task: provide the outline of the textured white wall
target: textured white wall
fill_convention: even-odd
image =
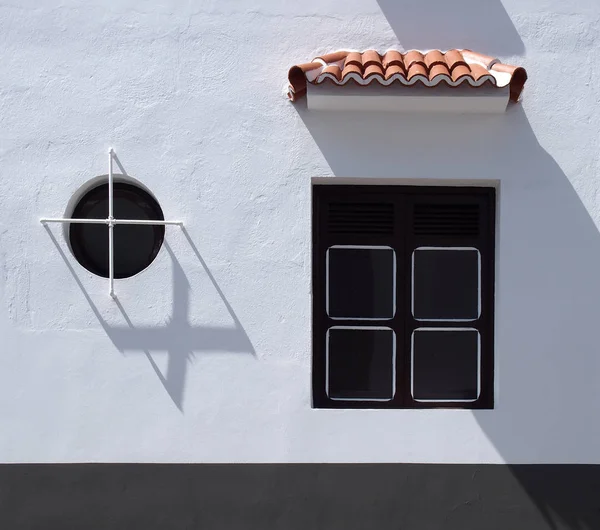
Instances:
[[[61,5],[23,0],[0,4],[0,284],[0,461],[363,462],[600,462],[600,359],[598,342],[600,292],[599,97],[600,71],[599,37],[600,5],[596,0],[350,0],[165,2],[64,0]],[[500,180],[497,289],[497,408],[492,411],[335,411],[310,409],[311,177],[419,178]],[[530,75],[522,103],[501,116],[430,116],[312,113],[288,103],[281,94],[289,65],[338,48],[386,48],[400,45],[405,48],[469,47],[527,67]],[[90,275],[71,257],[60,226],[46,232],[37,219],[62,214],[72,194],[87,180],[106,173],[106,150],[113,145],[127,171],[154,191],[167,217],[185,219],[187,232],[168,227],[166,242],[153,266],[134,278],[117,282],[118,305],[107,296],[107,281]]]

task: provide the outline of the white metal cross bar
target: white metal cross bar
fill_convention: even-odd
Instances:
[[[109,269],[109,295],[114,298],[114,228],[113,205],[113,156],[114,152],[111,147],[109,150],[109,162],[108,185],[108,247]]]
[[[108,251],[109,259],[109,295],[114,298],[115,297],[114,288],[114,225],[148,225],[160,226],[173,225],[184,226],[182,221],[119,219],[115,219],[113,215],[114,194],[113,191],[114,186],[113,167],[113,162],[115,155],[114,151],[111,147],[108,152],[109,158],[108,185],[108,217],[104,219],[61,218],[44,218],[40,219],[41,224],[52,223],[67,223],[90,224],[104,224],[108,225],[109,233]]]
[[[183,226],[183,221],[147,220],[115,219],[113,221],[113,225],[129,225],[133,224],[138,225],[174,225]],[[90,219],[68,218],[44,218],[40,219],[40,223],[67,223],[90,224],[109,224],[108,219]]]

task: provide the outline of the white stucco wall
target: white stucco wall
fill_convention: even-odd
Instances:
[[[122,0],[108,2],[19,0],[0,4],[0,362],[0,462],[108,461],[163,462],[600,462],[600,275],[599,44],[600,4],[595,0],[310,0],[299,2],[236,0],[202,2]],[[311,305],[311,178],[324,176],[388,179],[499,180],[496,331],[496,409],[491,411],[446,410],[344,411],[310,409]],[[287,102],[282,93],[288,66],[339,48],[394,48],[468,47],[526,67],[530,75],[521,104],[495,116],[442,116],[312,113]],[[107,172],[107,147],[113,146],[127,171],[154,192],[168,218],[183,218],[187,231],[168,227],[166,242],[153,266],[134,278],[117,282],[118,305],[107,296],[107,281],[89,274],[72,258],[59,225],[45,231],[38,218],[62,215],[72,194],[87,180]]]

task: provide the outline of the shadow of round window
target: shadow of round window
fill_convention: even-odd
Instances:
[[[148,267],[158,254],[164,239],[165,227],[161,225],[127,225],[115,224],[114,229],[114,277],[118,279],[131,277]],[[73,253],[78,262],[89,271],[106,279],[109,275],[108,234],[108,224],[82,224],[74,223],[69,225],[69,242]],[[159,204],[147,191],[128,183],[116,182],[113,186],[113,215],[115,219],[164,220],[164,216]],[[85,193],[73,209],[72,218],[87,219],[108,219],[108,184],[102,184]]]

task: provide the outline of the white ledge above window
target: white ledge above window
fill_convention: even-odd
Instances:
[[[439,85],[434,87],[410,86],[369,87],[367,91],[362,87],[351,84],[340,86],[328,84],[309,85],[307,89],[307,108],[313,110],[335,110],[350,111],[354,110],[412,112],[453,113],[503,113],[509,102],[509,87],[475,87],[465,86],[452,87],[445,85]]]

